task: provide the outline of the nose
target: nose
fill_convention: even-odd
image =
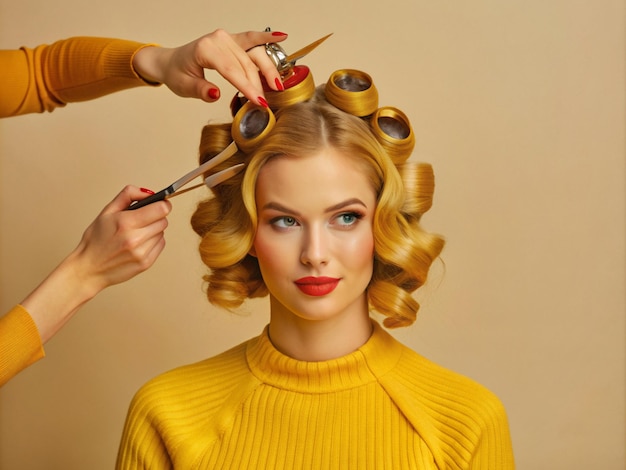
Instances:
[[[329,253],[329,244],[328,235],[323,227],[319,226],[313,226],[306,229],[303,237],[301,255],[301,262],[306,265],[315,266],[320,266],[328,263]]]

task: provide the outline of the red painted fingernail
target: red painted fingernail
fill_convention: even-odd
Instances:
[[[156,194],[152,190],[145,188],[140,188],[141,191],[150,195]]]
[[[276,32],[272,32],[272,36],[279,36],[277,37],[287,36],[287,34],[283,32],[274,31]]]
[[[276,78],[275,81],[276,86],[278,89],[278,90],[282,91],[284,90],[284,86],[282,82],[279,78]]]
[[[258,99],[259,102],[263,107],[268,108],[269,108],[269,106],[267,102],[263,97],[259,96]]]
[[[216,88],[210,88],[208,92],[208,93],[210,99],[215,100],[219,98],[220,96],[220,90]]]

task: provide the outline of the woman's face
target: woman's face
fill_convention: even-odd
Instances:
[[[277,157],[267,162],[259,172],[255,195],[258,214],[258,226],[251,254],[257,257],[263,278],[272,298],[272,319],[281,314],[306,320],[323,320],[349,315],[363,316],[368,314],[366,290],[372,276],[374,248],[372,225],[377,197],[360,164],[329,147],[314,155],[303,157]]]

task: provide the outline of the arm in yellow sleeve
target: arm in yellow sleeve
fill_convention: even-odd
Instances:
[[[218,86],[205,78],[205,70],[215,70],[250,100],[259,105],[266,103],[260,73],[272,90],[278,91],[282,86],[277,69],[263,49],[254,46],[286,40],[287,34],[278,32],[247,32],[231,34],[221,28],[179,47],[168,48],[121,39],[89,37],[75,37],[31,49],[26,47],[16,50],[0,50],[0,118],[24,114],[51,111],[68,103],[91,100],[114,92],[138,86],[164,84],[177,96],[197,98],[209,103],[217,101],[221,94]]]
[[[91,100],[117,91],[149,84],[136,73],[132,64],[134,55],[141,49],[149,45],[127,40],[89,37],[76,37],[58,41],[50,45],[41,45],[33,49],[24,47],[18,50],[0,50],[0,117],[5,117],[31,113],[49,112],[68,103]]]

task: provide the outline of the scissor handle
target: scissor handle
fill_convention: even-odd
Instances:
[[[173,190],[171,186],[158,192],[140,201],[133,202],[126,210],[135,210],[158,201],[164,200]]]

